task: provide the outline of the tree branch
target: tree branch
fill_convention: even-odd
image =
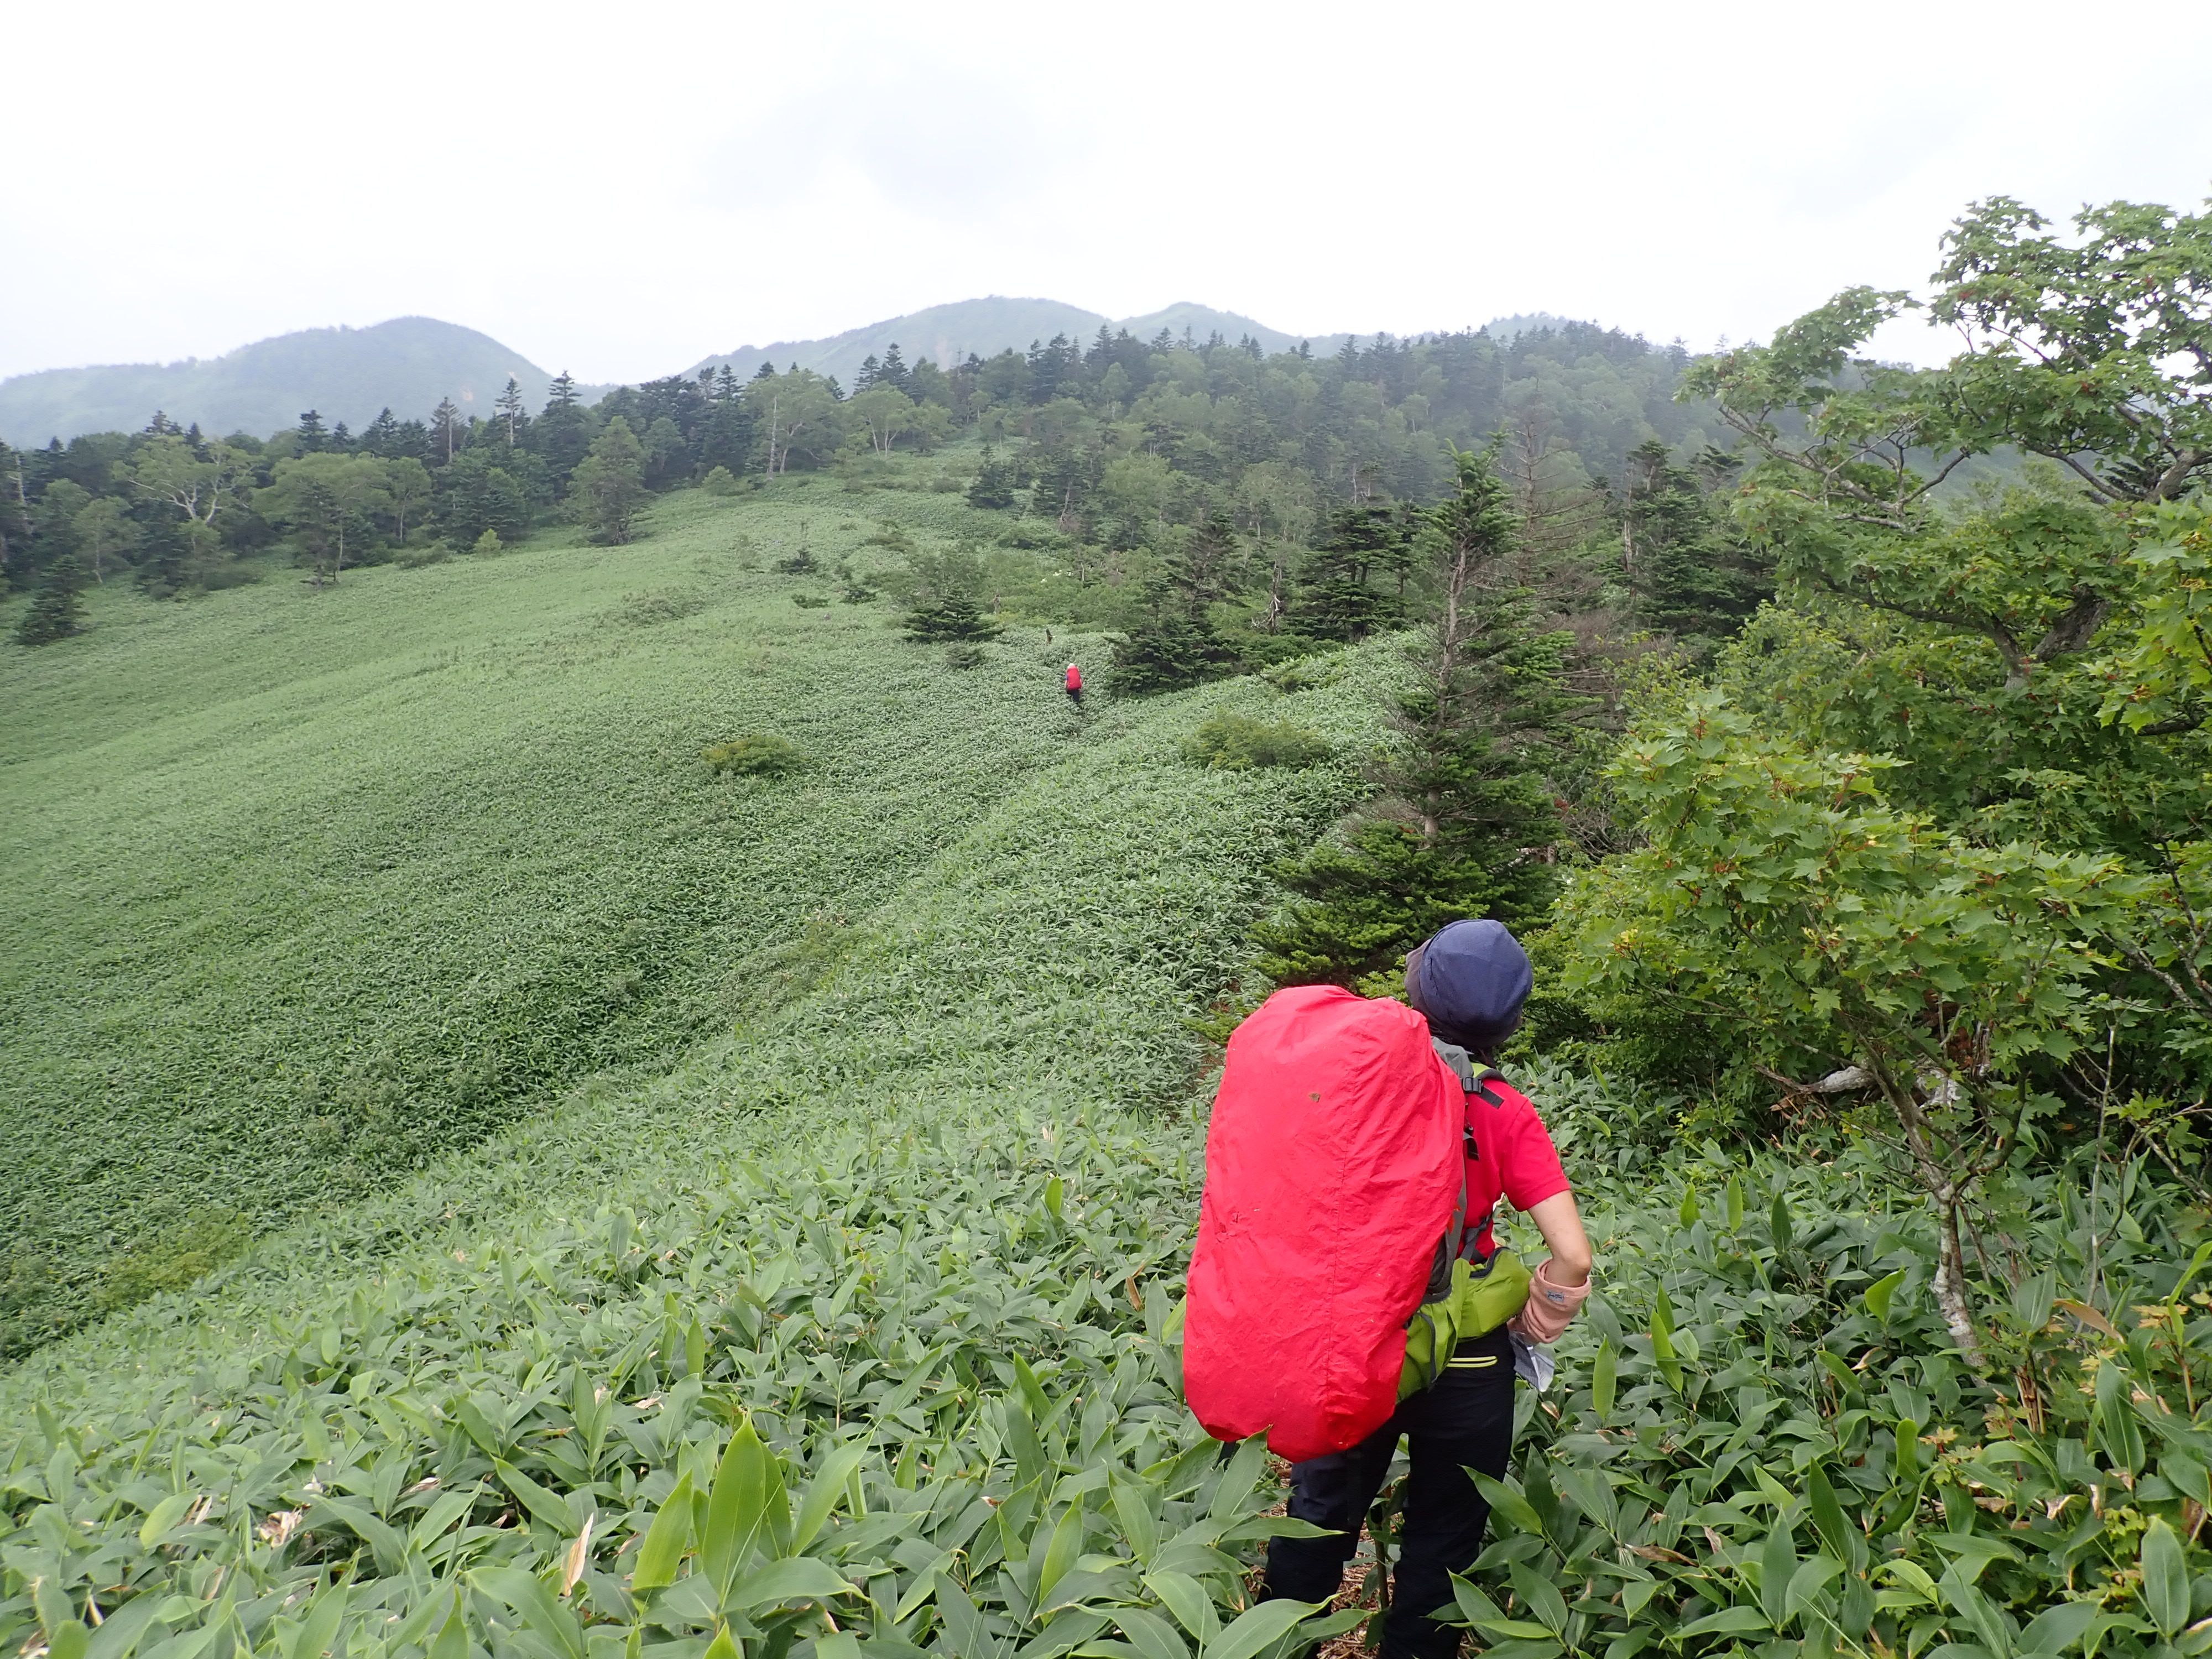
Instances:
[[[1834,580],[1824,574],[1815,573],[1815,582],[1833,592],[1882,611],[1940,625],[1956,627],[1987,638],[1995,645],[2010,672],[2016,674],[2024,667],[2025,658],[2017,639],[2005,625],[1992,617],[1960,612],[1948,612],[1925,609],[1883,599],[1857,587]]]

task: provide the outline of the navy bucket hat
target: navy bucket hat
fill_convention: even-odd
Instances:
[[[1435,1036],[1473,1052],[1488,1054],[1518,1028],[1533,985],[1533,973],[1526,951],[1503,923],[1486,919],[1450,922],[1408,956],[1405,981],[1411,1006],[1425,1016]]]

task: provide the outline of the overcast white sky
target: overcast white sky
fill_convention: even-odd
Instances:
[[[1171,3],[625,4],[118,5],[26,0],[11,10],[0,115],[0,371],[210,355],[288,329],[423,313],[471,325],[587,381],[636,380],[744,343],[816,337],[931,304],[988,293],[1050,296],[1119,316],[1194,299],[1296,332],[1421,331],[1540,308],[1698,346],[1761,334],[1850,283],[1919,283],[1946,223],[1970,198],[2002,191],[2057,214],[2114,196],[2195,205],[2212,191],[2212,4],[2145,2],[2126,10],[2026,0],[1867,9],[1776,3]],[[1940,356],[1941,340],[1917,332],[1882,342],[1891,356]]]

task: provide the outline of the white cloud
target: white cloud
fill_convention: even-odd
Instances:
[[[2212,186],[2212,112],[2195,83],[2212,42],[2212,9],[2151,3],[2130,14],[2130,38],[2158,46],[2120,60],[2081,46],[2079,5],[1928,3],[1899,14],[1754,5],[1381,3],[1364,7],[1135,3],[1105,11],[987,3],[808,7],[394,3],[365,12],[282,5],[47,7],[13,21],[0,235],[0,374],[87,362],[205,356],[287,328],[422,313],[470,325],[589,380],[638,379],[743,343],[807,337],[985,291],[1051,295],[1117,315],[1197,298],[1296,331],[1449,327],[1540,307],[1704,344],[1759,334],[1854,281],[1906,287],[1925,277],[1942,227],[1972,198],[2007,192],[2057,214],[2111,196],[2196,204]],[[1884,349],[1936,354],[1942,342],[1914,331]]]

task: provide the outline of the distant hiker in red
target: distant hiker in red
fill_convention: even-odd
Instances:
[[[1080,668],[1072,661],[1067,666],[1065,678],[1065,687],[1066,694],[1072,702],[1079,708],[1082,702],[1084,688]]]
[[[1326,1604],[1334,1597],[1401,1437],[1411,1442],[1400,1555],[1380,1648],[1382,1659],[1454,1659],[1462,1632],[1430,1616],[1455,1605],[1449,1575],[1468,1572],[1480,1553],[1490,1511],[1467,1469],[1503,1477],[1510,1455],[1516,1367],[1540,1387],[1550,1362],[1529,1346],[1555,1340],[1587,1297],[1592,1253],[1556,1149],[1534,1106],[1488,1064],[1521,1021],[1533,979],[1526,952],[1500,922],[1452,922],[1407,957],[1407,1003],[1367,1000],[1333,985],[1280,990],[1233,1035],[1209,1133],[1206,1182],[1186,1305],[1184,1382],[1190,1407],[1216,1437],[1237,1440],[1263,1430],[1292,1467],[1288,1515],[1328,1529],[1327,1536],[1271,1540],[1263,1595]],[[1493,1239],[1491,1212],[1501,1199],[1528,1215],[1551,1253],[1532,1273]]]

